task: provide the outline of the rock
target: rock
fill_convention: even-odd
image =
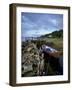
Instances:
[[[35,63],[39,62],[39,52],[35,44],[33,43],[28,43],[28,45],[26,45],[23,51],[22,56],[22,61],[24,64],[28,63],[26,64],[31,64],[37,62]]]
[[[23,72],[25,72],[33,69],[33,72],[35,72],[35,74],[39,75],[39,69],[42,59],[42,57],[40,57],[38,48],[36,46],[34,43],[28,42],[24,48],[23,47],[22,53],[22,73],[25,74]],[[32,65],[32,68],[27,70],[28,69],[26,69],[24,68],[29,66]],[[23,70],[25,69],[25,71]],[[42,67],[42,66],[41,65],[41,67]]]

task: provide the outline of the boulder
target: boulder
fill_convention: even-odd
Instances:
[[[40,63],[41,62],[40,59],[42,60],[42,58],[40,58],[39,51],[35,44],[31,42],[28,42],[24,48],[22,49],[22,74],[25,74],[23,72],[26,72],[31,71],[35,72],[36,75],[39,75],[39,71]],[[31,66],[33,67],[30,69],[28,69],[30,65]],[[25,70],[25,68],[26,68],[26,69]]]

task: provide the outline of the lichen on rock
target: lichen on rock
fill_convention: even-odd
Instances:
[[[40,54],[38,49],[35,44],[31,42],[27,42],[26,46],[23,48],[22,53],[22,74],[24,74],[26,72],[30,71],[31,70],[31,71],[35,72],[35,74],[39,75],[40,62],[42,62],[39,60],[42,60],[42,56],[41,58],[40,55],[38,54]],[[26,70],[25,71],[25,66],[28,67],[29,67],[29,71],[28,69]],[[31,65],[31,69],[30,68],[29,66]]]

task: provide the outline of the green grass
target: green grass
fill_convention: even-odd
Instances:
[[[53,48],[58,49],[56,50],[62,51],[63,49],[63,39],[61,38],[43,38],[39,40],[32,40],[32,42],[36,44],[38,48],[42,47],[40,46],[44,44],[52,47]]]
[[[53,43],[52,47],[59,50],[63,50],[63,39],[61,38],[45,38],[44,40],[49,43]]]

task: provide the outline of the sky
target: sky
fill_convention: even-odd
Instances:
[[[21,36],[24,37],[38,37],[42,35],[50,33],[57,30],[63,29],[63,15],[61,14],[50,14],[46,13],[48,14],[44,13],[46,14],[42,13],[28,13],[22,12],[21,15]]]

